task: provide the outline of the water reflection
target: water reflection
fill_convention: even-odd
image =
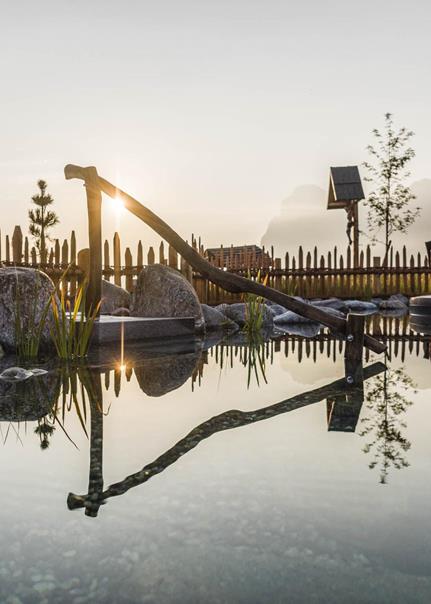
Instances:
[[[161,344],[123,350],[117,359],[117,351],[101,350],[92,356],[87,364],[49,367],[48,373],[20,383],[0,383],[0,421],[8,422],[6,436],[15,431],[18,437],[20,423],[37,422],[33,430],[42,449],[47,449],[58,433],[63,433],[75,447],[74,435],[69,432],[68,416],[73,413],[89,441],[90,454],[88,488],[85,495],[69,494],[68,509],[84,508],[87,515],[94,517],[98,515],[100,506],[110,498],[126,493],[129,489],[142,484],[174,463],[182,456],[213,434],[264,420],[325,400],[327,431],[353,433],[358,431],[367,441],[364,451],[371,456],[370,469],[379,468],[381,482],[386,484],[391,467],[400,469],[408,466],[407,453],[410,443],[403,432],[405,425],[404,416],[410,404],[407,394],[415,386],[404,370],[390,367],[390,361],[399,357],[402,361],[407,353],[428,357],[429,347],[428,338],[412,333],[404,319],[374,317],[368,320],[367,330],[388,341],[387,369],[381,362],[364,369],[364,379],[369,385],[348,386],[344,377],[280,402],[251,411],[230,410],[210,418],[197,426],[173,446],[137,472],[106,488],[103,479],[103,422],[110,408],[104,401],[104,391],[113,391],[118,397],[123,383],[135,378],[142,392],[148,397],[160,397],[181,387],[189,380],[192,388],[200,387],[210,360],[222,369],[241,365],[244,369],[244,384],[249,388],[262,386],[267,380],[267,369],[278,355],[301,363],[307,358],[318,364],[324,356],[334,362],[344,355],[344,342],[324,330],[312,339],[290,334],[264,340],[247,341],[243,336],[220,341],[180,341],[168,346]],[[371,356],[366,352],[366,362]]]
[[[370,469],[379,468],[381,484],[387,484],[390,468],[401,469],[409,466],[406,454],[412,445],[403,433],[407,426],[404,415],[413,402],[405,395],[414,392],[415,385],[413,381],[407,374],[404,367],[396,369],[387,369],[380,375],[376,377],[372,384],[368,385],[366,399],[367,414],[362,420],[360,435],[366,437],[368,441],[363,450],[366,454],[370,454],[371,458],[369,465]]]

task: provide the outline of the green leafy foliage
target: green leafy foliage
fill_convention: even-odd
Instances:
[[[36,208],[29,210],[28,216],[30,221],[29,232],[34,237],[36,246],[39,251],[42,264],[46,262],[47,258],[46,247],[46,240],[49,239],[49,232],[48,230],[59,223],[59,219],[56,213],[52,210],[48,209],[48,206],[52,205],[54,201],[53,197],[47,193],[47,183],[43,180],[39,180],[37,184],[40,192],[32,197],[32,201]]]
[[[391,238],[394,232],[406,233],[409,227],[414,223],[420,212],[420,207],[410,207],[415,198],[405,181],[410,175],[408,165],[415,155],[414,151],[408,144],[414,133],[404,127],[396,130],[394,126],[392,114],[386,113],[383,133],[375,128],[373,134],[377,144],[366,147],[372,159],[363,164],[369,174],[365,180],[371,183],[373,187],[366,201],[368,208],[368,227],[373,236],[373,243],[379,242],[378,235],[383,228],[384,237],[385,253],[386,258],[391,246]]]
[[[79,287],[73,303],[66,299],[64,291],[62,289],[60,300],[60,304],[58,305],[56,298],[52,295],[51,304],[53,315],[53,322],[51,330],[51,336],[59,358],[66,360],[82,359],[87,355],[94,324],[100,308],[100,301],[95,308],[90,308],[88,312],[85,309],[85,301],[86,283]]]

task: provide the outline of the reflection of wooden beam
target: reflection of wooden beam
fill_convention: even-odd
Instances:
[[[194,448],[201,442],[212,435],[225,430],[236,428],[267,419],[317,403],[327,398],[333,398],[343,394],[353,393],[357,388],[348,385],[344,377],[330,384],[296,396],[276,404],[253,411],[247,411],[231,410],[216,416],[204,422],[195,428],[171,448],[160,456],[153,462],[145,466],[141,470],[110,486],[100,496],[99,504],[111,497],[122,495],[132,488],[142,484],[174,463],[183,455]],[[89,495],[76,495],[70,492],[66,503],[71,510],[86,507]],[[378,362],[364,369],[364,379],[372,378],[386,369],[383,363]]]
[[[144,222],[164,239],[197,271],[214,283],[233,293],[251,293],[271,300],[309,319],[320,323],[344,334],[346,333],[346,320],[332,315],[319,308],[303,302],[293,297],[259,283],[213,266],[208,262],[195,250],[190,246],[167,224],[154,213],[139,202],[98,175],[98,185],[101,191],[111,197],[122,199],[125,208]],[[68,164],[65,168],[65,179],[77,178],[86,179],[88,169]],[[384,352],[386,346],[377,340],[367,335],[364,344],[376,353]]]

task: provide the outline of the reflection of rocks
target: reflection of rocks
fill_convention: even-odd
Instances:
[[[34,421],[49,413],[56,401],[59,391],[59,380],[57,372],[53,371],[42,375],[35,375],[30,379],[15,382],[0,380],[0,421]]]
[[[296,323],[280,325],[277,325],[277,329],[278,329],[287,334],[300,336],[307,338],[313,338],[319,335],[320,331],[322,327],[321,324],[313,322],[309,322],[307,323]]]
[[[181,387],[193,373],[201,356],[200,351],[186,354],[160,356],[144,359],[140,365],[134,368],[135,374],[139,385],[142,391],[149,396],[154,397],[158,397]]]

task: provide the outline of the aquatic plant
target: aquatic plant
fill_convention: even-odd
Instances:
[[[22,293],[19,280],[17,275],[16,279],[15,308],[15,343],[17,356],[21,359],[34,359],[38,357],[42,335],[46,322],[50,305],[50,298],[43,309],[40,317],[38,319],[38,304],[41,293],[41,284],[38,277],[32,305],[27,305],[27,312],[24,318],[22,310]]]
[[[246,306],[246,312],[245,323],[243,329],[247,334],[258,334],[263,327],[264,317],[266,307],[264,297],[249,293],[244,294],[244,299]],[[255,281],[266,286],[268,275],[266,275],[262,281],[261,277],[261,273],[259,269]],[[250,271],[248,275],[249,280],[251,278]]]
[[[98,314],[101,302],[87,310],[85,302],[87,283],[80,285],[72,305],[71,301],[66,299],[66,294],[62,288],[59,306],[54,294],[51,299],[51,305],[53,313],[53,320],[51,330],[51,337],[55,346],[59,358],[66,360],[82,359],[87,355],[94,324]]]

